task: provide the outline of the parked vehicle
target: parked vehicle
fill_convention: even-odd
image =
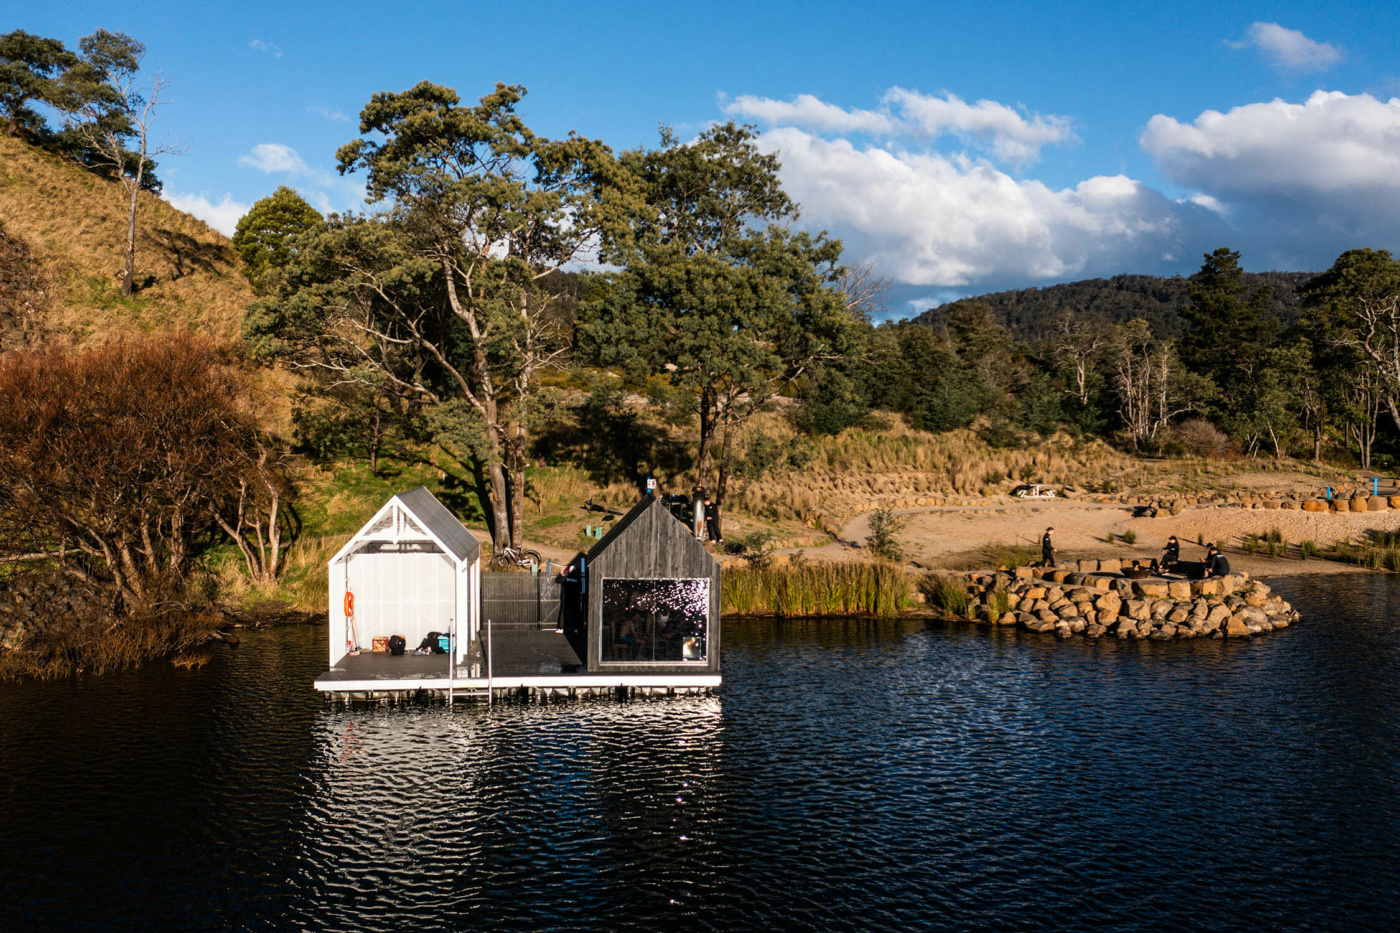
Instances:
[[[1020,498],[1057,498],[1057,491],[1052,487],[1040,484],[1023,484],[1012,490],[1011,495]]]

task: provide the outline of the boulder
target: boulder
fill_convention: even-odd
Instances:
[[[1389,497],[1374,496],[1367,501],[1368,511],[1383,511],[1389,508]]]
[[[1024,595],[1026,599],[1035,600],[1044,599],[1047,594],[1047,589],[1042,586],[1037,586],[1027,589]]]
[[[1304,500],[1301,504],[1302,509],[1309,512],[1322,512],[1327,510],[1327,504],[1325,500],[1319,500],[1314,499],[1310,500]],[[1395,497],[1396,499],[1400,499],[1400,497]],[[1400,508],[1399,505],[1394,507]]]
[[[1134,624],[1127,620],[1119,621],[1116,631],[1117,637],[1121,639],[1130,639],[1139,638],[1140,634]]]
[[[999,617],[996,621],[996,624],[1001,625],[1015,625],[1018,620],[1018,615],[1013,612],[1006,612]]]
[[[1214,578],[1208,578],[1198,581],[1193,581],[1191,585],[1194,592],[1198,595],[1205,597],[1212,597],[1221,595],[1221,587],[1218,579]]]
[[[1015,570],[1015,577],[1019,580],[1030,579],[1034,579],[1034,572],[1032,567],[1017,567]]]
[[[1192,595],[1190,581],[1173,581],[1168,584],[1169,597],[1174,600],[1189,600]]]
[[[1121,572],[1121,561],[1117,559],[1109,559],[1099,561],[1099,572],[1104,573],[1117,573]]]
[[[1329,501],[1329,510],[1333,512],[1346,512],[1350,510],[1348,500],[1336,498]]]
[[[1102,624],[1094,623],[1088,625],[1085,630],[1085,636],[1092,638],[1099,638],[1107,631],[1106,626]]]
[[[1097,559],[1082,559],[1077,562],[1078,570],[1082,573],[1089,573],[1096,572],[1099,568]]]
[[[1400,509],[1400,495],[1389,497],[1389,506],[1393,509]]]
[[[1071,632],[1078,634],[1084,632],[1090,623],[1087,619],[1081,618],[1068,620]]]
[[[1191,614],[1187,608],[1183,606],[1177,606],[1168,614],[1167,618],[1169,622],[1179,625],[1186,622],[1190,617]]]
[[[1095,608],[1101,611],[1117,614],[1122,606],[1122,599],[1117,595],[1110,592],[1099,596],[1094,603]]]
[[[1230,610],[1222,604],[1211,608],[1206,618],[1207,623],[1213,626],[1233,617]]]
[[[1358,496],[1351,499],[1349,505],[1350,511],[1354,513],[1359,512],[1364,512],[1368,510],[1368,498]]]
[[[1272,510],[1276,510],[1280,509],[1281,505],[1280,501],[1272,499],[1268,499],[1263,502],[1262,505],[1264,509]]]
[[[1139,595],[1146,598],[1166,598],[1169,594],[1168,583],[1161,581],[1135,581],[1134,588]]]
[[[1281,508],[1285,510],[1299,510],[1299,501],[1292,499],[1282,500]]]
[[[1238,616],[1231,616],[1226,623],[1225,631],[1226,637],[1245,637],[1251,634],[1247,625],[1243,618]]]

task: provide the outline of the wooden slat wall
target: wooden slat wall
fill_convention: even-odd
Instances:
[[[481,574],[482,621],[489,619],[496,623],[543,623],[558,624],[561,594],[561,582],[557,575],[494,572]]]
[[[721,566],[699,541],[656,500],[599,553],[596,549],[588,565],[588,667],[589,671],[622,670],[637,673],[671,673],[688,670],[697,673],[718,673],[720,653],[720,600]],[[600,654],[602,579],[669,579],[710,579],[709,618],[707,633],[707,664],[621,665],[603,663]]]

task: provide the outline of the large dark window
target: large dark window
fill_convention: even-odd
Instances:
[[[706,632],[709,613],[709,579],[606,579],[603,584],[601,649],[601,661],[646,663],[667,662],[703,662],[706,658]]]

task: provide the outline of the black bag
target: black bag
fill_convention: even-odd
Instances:
[[[389,653],[393,656],[400,656],[404,655],[406,647],[406,639],[401,635],[391,635],[388,640]]]
[[[429,649],[435,654],[444,654],[447,652],[441,647],[439,639],[446,633],[430,631],[419,645],[419,649]]]

